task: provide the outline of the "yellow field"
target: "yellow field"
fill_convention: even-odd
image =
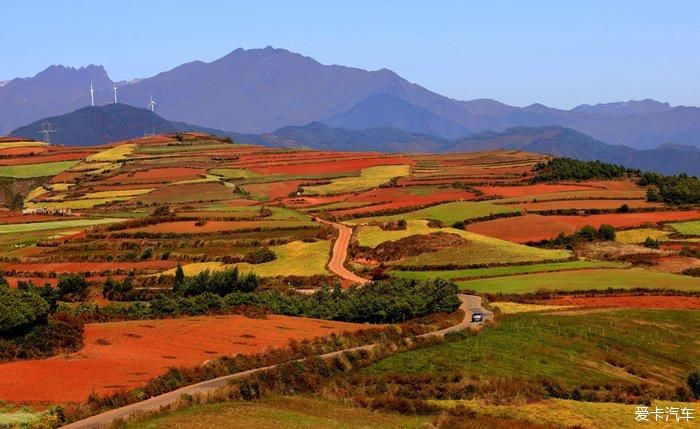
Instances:
[[[622,231],[618,231],[616,234],[616,241],[627,244],[634,244],[643,243],[647,237],[660,241],[666,241],[670,233],[666,231],[649,228],[640,228],[638,229],[634,229]]]
[[[32,203],[28,208],[50,208],[61,209],[65,208],[76,209],[85,209],[92,208],[98,205],[109,204],[107,203],[122,201],[127,201],[133,197],[114,197],[112,198],[102,198],[61,201],[52,201],[36,203]]]
[[[17,142],[8,142],[0,143],[0,150],[5,149],[21,147],[40,147],[47,146],[47,144],[43,142],[27,141],[19,141]]]
[[[541,305],[539,304],[526,304],[510,302],[495,302],[491,303],[491,307],[498,307],[503,314],[514,314],[530,312],[534,312],[558,310],[573,308],[572,306]]]
[[[155,188],[145,188],[141,189],[116,190],[108,191],[100,191],[86,194],[79,199],[109,199],[127,197],[131,197],[145,194],[151,192],[155,190]]]
[[[39,186],[28,193],[25,199],[25,203],[30,201],[36,198],[49,192],[47,189],[42,186]]]
[[[288,276],[292,275],[307,276],[329,274],[326,269],[326,265],[329,258],[331,247],[331,241],[319,241],[311,243],[307,243],[300,241],[295,241],[283,245],[271,247],[277,257],[274,261],[258,264],[243,263],[228,265],[218,262],[193,263],[182,266],[185,275],[192,276],[206,270],[216,271],[236,266],[242,274],[252,272],[262,277]],[[174,275],[175,268],[164,272],[164,274]]]
[[[135,144],[123,144],[118,146],[102,151],[96,154],[90,156],[86,158],[86,162],[118,161],[125,159],[136,149],[137,145]]]
[[[332,180],[330,184],[325,185],[311,186],[304,188],[304,193],[311,195],[328,195],[352,192],[358,192],[376,187],[388,182],[393,178],[406,176],[410,174],[410,165],[387,165],[385,166],[378,166],[362,169],[360,176],[348,177],[340,178]]]
[[[674,417],[670,417],[668,422],[664,421],[654,421],[654,417],[650,416],[650,422],[635,422],[635,412],[638,405],[630,404],[608,403],[597,403],[557,399],[551,399],[535,403],[510,405],[491,405],[471,400],[457,401],[430,401],[438,405],[450,409],[459,403],[481,415],[486,415],[530,421],[536,423],[546,423],[568,427],[580,427],[588,429],[631,428],[644,428],[649,427],[666,429],[675,428],[700,428],[700,419],[696,418],[688,422],[677,422]],[[649,409],[672,407],[686,407],[697,410],[697,403],[672,402],[664,401],[654,401]]]

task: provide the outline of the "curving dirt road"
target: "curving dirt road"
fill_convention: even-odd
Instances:
[[[158,410],[163,407],[176,403],[185,394],[191,395],[206,394],[224,386],[232,381],[267,370],[275,368],[277,364],[241,372],[190,385],[161,395],[150,398],[144,401],[105,412],[64,426],[67,429],[94,429],[106,427],[118,419],[128,419],[138,414]],[[461,295],[460,299],[461,303],[460,307],[464,312],[464,318],[460,323],[441,330],[420,335],[419,338],[427,338],[440,336],[480,324],[471,322],[472,312],[479,311],[489,313],[481,307],[481,296]],[[345,352],[372,351],[380,346],[380,343],[371,344],[328,353],[318,356],[325,359],[335,357]]]
[[[344,264],[347,257],[347,251],[352,234],[352,229],[344,225],[328,221],[318,218],[313,219],[317,222],[331,225],[337,229],[339,233],[338,239],[334,243],[332,255],[331,259],[328,265],[329,270],[341,277],[354,283],[366,284],[369,280],[360,277],[345,268]]]

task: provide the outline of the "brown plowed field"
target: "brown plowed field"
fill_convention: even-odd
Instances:
[[[663,207],[662,203],[653,203],[642,200],[559,200],[561,201],[528,202],[508,204],[508,206],[529,211],[540,211],[570,209],[578,209],[582,210],[589,209],[616,209],[625,204],[631,208]]]
[[[475,188],[488,196],[501,196],[505,198],[544,194],[550,193],[571,191],[592,190],[596,188],[586,185],[572,185],[550,184],[533,184],[535,185],[523,186],[479,186]]]
[[[0,270],[7,271],[24,272],[28,273],[37,272],[74,273],[76,272],[99,273],[104,271],[131,270],[141,271],[148,270],[163,270],[172,268],[177,265],[177,261],[163,260],[149,260],[151,261],[131,262],[76,262],[54,263],[11,263],[0,266]]]
[[[16,403],[59,403],[84,401],[90,393],[107,394],[123,388],[133,388],[143,385],[150,379],[165,372],[169,367],[191,367],[222,355],[253,354],[261,352],[270,347],[284,347],[292,339],[298,340],[360,329],[364,325],[339,322],[281,316],[270,316],[266,319],[252,319],[241,316],[206,316],[177,319],[116,322],[85,325],[84,348],[76,353],[41,360],[19,361],[0,365],[0,400]]]
[[[106,182],[141,183],[151,183],[166,182],[198,179],[205,173],[204,169],[181,167],[171,167],[169,168],[155,168],[145,171],[140,171],[133,173],[124,173],[108,178]]]
[[[607,296],[605,297],[565,297],[546,300],[539,302],[543,304],[569,306],[594,307],[612,307],[635,308],[686,309],[700,310],[700,297],[680,296]]]
[[[584,216],[543,216],[534,214],[517,217],[499,219],[471,224],[466,227],[468,231],[519,243],[523,243],[554,238],[560,233],[571,234],[585,225],[592,225],[596,228],[603,224],[609,224],[615,227],[630,227],[650,223],[655,223],[663,221],[671,221],[695,219],[700,217],[700,211],[682,211],[676,212],[619,213]]]
[[[308,224],[308,222],[300,221],[286,221],[282,220],[276,221],[262,221],[256,220],[254,221],[207,221],[204,225],[198,226],[195,225],[196,221],[182,221],[168,222],[137,228],[125,230],[125,232],[170,233],[191,233],[207,233],[229,231],[243,230],[259,228],[267,228],[271,229],[300,226]]]
[[[409,158],[403,157],[384,158],[380,157],[373,158],[346,160],[341,160],[330,162],[319,162],[281,165],[265,167],[256,167],[250,168],[254,171],[261,174],[311,175],[357,172],[365,168],[382,165],[405,164],[412,164],[415,162]]]
[[[37,146],[35,147],[25,147],[3,148],[5,149],[0,148],[0,156],[13,156],[24,155],[37,154],[42,153],[47,151],[46,147]]]

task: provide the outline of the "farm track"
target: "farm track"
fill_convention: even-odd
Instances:
[[[338,239],[334,243],[332,255],[331,259],[328,265],[328,269],[344,279],[354,283],[364,284],[370,281],[360,277],[345,268],[344,264],[347,257],[347,251],[352,234],[352,229],[342,224],[326,221],[317,217],[315,220],[320,223],[331,225],[339,231]]]

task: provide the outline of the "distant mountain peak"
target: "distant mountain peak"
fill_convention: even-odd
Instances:
[[[623,102],[600,103],[595,105],[583,104],[572,109],[572,111],[592,114],[613,115],[649,114],[671,110],[672,108],[668,102],[661,102],[651,99],[645,99],[641,100],[631,100]]]

